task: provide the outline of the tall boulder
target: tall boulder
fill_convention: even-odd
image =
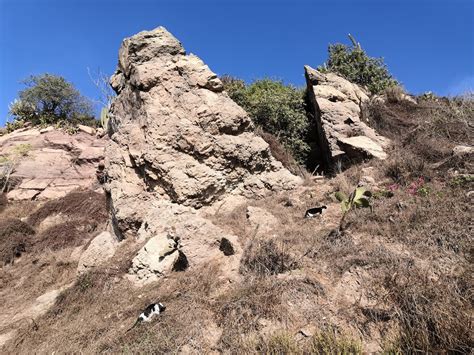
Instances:
[[[120,49],[118,67],[110,82],[118,95],[109,112],[109,135],[111,139],[106,148],[107,190],[110,196],[109,203],[116,232],[120,234],[137,231],[154,200],[165,200],[194,208],[210,205],[225,195],[232,194],[256,198],[264,196],[270,191],[278,191],[290,189],[300,183],[300,179],[289,172],[271,155],[268,144],[261,138],[253,133],[253,124],[245,111],[229,98],[217,76],[194,54],[187,55],[181,43],[162,26],[151,31],[142,32],[124,40]]]
[[[337,161],[358,160],[373,157],[381,159],[386,159],[385,147],[390,143],[386,138],[379,135],[362,120],[362,107],[369,99],[368,94],[360,87],[333,73],[323,73],[305,65],[305,73],[309,103],[309,112],[315,126],[321,162],[326,168],[333,166]]]

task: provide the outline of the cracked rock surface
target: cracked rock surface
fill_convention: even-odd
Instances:
[[[93,135],[82,132],[71,135],[66,132],[49,126],[45,129],[29,128],[20,129],[0,137],[0,173],[8,175],[8,183],[5,187],[9,200],[52,199],[62,197],[71,191],[78,188],[93,188],[96,183],[96,170],[100,161],[104,159],[104,153],[105,139],[99,138]]]
[[[316,128],[318,145],[321,162],[325,167],[331,167],[338,161],[356,161],[371,158],[385,159],[387,155],[384,150],[389,144],[389,139],[379,135],[363,121],[362,114],[363,105],[369,101],[369,96],[361,87],[333,73],[323,73],[308,66],[305,67],[310,116]]]
[[[110,82],[118,95],[110,110],[109,135],[111,139],[106,148],[106,167],[108,178],[107,188],[116,232],[120,234],[136,233],[143,221],[152,201],[160,199],[196,208],[210,205],[228,195],[237,195],[254,198],[262,197],[273,191],[289,190],[299,184],[301,179],[291,174],[271,155],[268,144],[253,132],[253,124],[246,112],[229,98],[217,76],[196,55],[187,55],[180,42],[162,27],[144,32],[124,40],[120,49],[118,67]]]

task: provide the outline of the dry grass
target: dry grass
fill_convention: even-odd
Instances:
[[[95,222],[90,224],[80,223],[76,221],[72,220],[52,226],[39,233],[34,241],[34,251],[38,253],[47,249],[54,251],[68,247],[74,247],[86,244],[93,236],[100,232],[99,227]],[[100,226],[106,221],[102,220]]]
[[[18,219],[10,219],[0,219],[0,262],[4,265],[13,263],[15,259],[21,256],[21,254],[27,251],[32,243],[31,241],[35,232],[29,225]]]
[[[99,223],[103,221],[107,218],[105,195],[89,190],[76,190],[61,198],[47,202],[30,215],[28,222],[32,225],[37,225],[47,217],[53,215],[60,213],[68,217],[72,216],[77,220],[82,219],[87,220],[89,224],[95,222]]]
[[[24,252],[40,254],[46,250],[51,250],[55,251],[69,247],[76,247],[85,244],[103,228],[106,222],[107,216],[104,195],[95,192],[77,190],[60,199],[48,201],[43,204],[33,201],[9,202],[0,213],[0,242],[2,253],[2,263],[11,263],[14,259],[14,255],[18,256]],[[50,226],[44,230],[35,231],[41,222],[48,217],[61,213],[67,219],[62,223]],[[26,218],[27,222],[23,222],[18,218]]]
[[[78,278],[72,286],[61,294],[52,309],[43,317],[37,321],[37,329],[25,328],[22,333],[28,335],[17,339],[10,349],[20,353],[39,352],[49,352],[59,349],[65,352],[76,352],[93,353],[97,352],[118,353],[176,353],[188,347],[196,352],[209,352],[218,335],[211,334],[215,331],[212,309],[216,291],[222,282],[219,276],[219,269],[214,263],[192,271],[172,273],[166,281],[139,288],[134,288],[124,276],[130,266],[129,262],[136,251],[136,246],[130,245],[122,250],[106,265]],[[158,301],[162,302],[168,307],[165,312],[150,323],[141,324],[129,332],[126,330],[132,326],[140,312],[149,304]],[[45,337],[50,340],[44,342]]]
[[[279,322],[283,322],[288,314],[282,301],[283,282],[272,279],[254,279],[250,278],[245,284],[238,285],[220,297],[217,304],[217,324],[223,329],[219,342],[219,347],[221,351],[226,351],[238,349],[244,347],[248,337],[262,328],[262,320],[267,321],[271,320]]]
[[[301,175],[305,169],[300,167],[289,151],[283,146],[275,135],[269,133],[257,128],[256,133],[264,139],[269,146],[272,156],[283,164],[283,166],[289,170],[296,175]]]
[[[240,271],[243,273],[250,273],[261,276],[268,275],[276,275],[297,268],[298,264],[297,262],[288,251],[284,243],[276,241],[272,239],[253,239],[246,247],[242,257]]]
[[[0,213],[2,213],[6,208],[8,204],[8,200],[6,194],[4,193],[0,193]]]
[[[24,201],[6,201],[3,209],[0,213],[0,219],[4,220],[6,219],[13,218],[24,219],[28,218],[32,211],[36,209],[38,205],[38,201],[22,200]]]
[[[372,125],[382,134],[392,139],[396,145],[396,149],[402,152],[402,156],[406,162],[411,161],[406,157],[413,157],[418,161],[426,164],[439,162],[444,159],[452,159],[452,148],[457,145],[470,145],[472,141],[472,134],[474,122],[474,96],[463,97],[450,99],[420,100],[418,105],[407,102],[401,103],[390,103],[386,105],[379,103],[374,103],[368,107],[368,118]],[[466,164],[472,168],[472,156],[468,162],[459,161],[454,163],[466,168]],[[447,164],[446,167],[457,167]],[[438,168],[438,172],[445,171]]]
[[[399,347],[405,353],[414,351],[426,353],[440,353],[446,351],[453,353],[469,353],[474,344],[472,336],[472,321],[470,309],[472,305],[472,294],[474,290],[472,282],[472,273],[456,276],[443,275],[439,279],[435,280],[423,272],[412,267],[403,268],[399,267],[392,276],[386,275],[383,281],[383,287],[387,294],[387,298],[393,305],[392,311],[400,324]]]
[[[292,333],[287,330],[282,329],[271,333],[273,334],[250,337],[242,341],[238,346],[239,353],[250,354],[264,354],[268,355],[287,354],[295,354],[299,355],[308,354],[335,354],[346,355],[363,354],[361,343],[358,341],[339,333],[333,329],[325,329],[307,339],[299,339]],[[231,354],[233,349],[229,349]]]
[[[474,188],[470,172],[470,158],[454,163],[450,160],[438,170],[436,164],[447,159],[454,144],[468,143],[470,135],[464,103],[440,101],[422,102],[418,105],[391,103],[378,109],[379,117],[371,117],[395,142],[388,161],[378,164],[371,162],[348,169],[329,182],[311,183],[292,193],[272,196],[250,204],[271,212],[279,222],[266,234],[257,233],[247,220],[245,204],[229,212],[217,210],[211,219],[225,230],[238,236],[241,246],[231,251],[223,240],[221,247],[224,252],[238,257],[242,251],[239,276],[230,281],[220,265],[214,263],[171,273],[164,279],[141,288],[132,287],[126,276],[132,259],[140,246],[129,240],[123,241],[115,256],[102,266],[76,280],[72,287],[63,292],[50,312],[36,321],[36,327],[24,326],[18,338],[5,349],[12,353],[54,352],[113,353],[220,353],[307,354],[311,353],[350,354],[384,350],[388,353],[468,353],[473,346],[472,331],[473,293],[471,198],[466,193]],[[78,225],[60,225],[32,236],[37,242],[37,255],[27,253],[13,266],[0,271],[0,280],[12,291],[0,293],[0,300],[11,308],[17,300],[29,300],[74,278],[75,263],[65,263],[72,247],[85,244],[88,237],[106,216],[101,195],[72,196],[40,207],[29,219],[37,227],[47,217],[60,212]],[[347,214],[343,232],[335,232],[343,215],[339,204],[331,195],[338,190],[349,192],[357,185],[367,164],[372,164],[380,191],[374,191],[373,209],[354,210]],[[161,300],[167,307],[166,313],[127,332],[145,305]],[[328,205],[325,215],[312,219],[303,219],[306,208]],[[20,205],[9,204],[1,215],[10,216]],[[314,329],[310,336],[302,337],[300,329]],[[90,223],[79,216],[100,216]],[[451,172],[460,167],[464,175]],[[29,275],[22,283],[18,280],[22,275]]]

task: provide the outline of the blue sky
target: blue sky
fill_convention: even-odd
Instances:
[[[411,93],[419,93],[430,90],[441,95],[452,95],[474,88],[474,0],[338,0],[316,1],[294,0],[217,0],[211,1],[185,0],[101,0],[89,1],[59,0],[0,0],[0,124],[4,123],[7,116],[8,106],[22,86],[18,81],[32,74],[51,73],[61,75],[73,83],[87,97],[96,98],[98,94],[88,75],[87,68],[112,74],[116,66],[118,49],[123,38],[143,30],[164,26],[182,42],[187,51],[197,54],[218,74],[232,74],[248,81],[267,76],[278,78],[296,85],[304,85],[303,64],[317,66],[326,60],[328,43],[347,42],[347,34],[351,32],[371,56],[383,56],[391,71]]]

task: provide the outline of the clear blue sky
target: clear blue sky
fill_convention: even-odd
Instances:
[[[97,91],[88,76],[87,68],[100,69],[110,75],[115,70],[118,49],[122,39],[143,30],[164,26],[182,41],[187,51],[197,54],[218,74],[230,74],[249,80],[269,76],[297,85],[304,84],[303,65],[317,66],[326,60],[327,44],[335,42],[347,42],[347,34],[352,33],[370,55],[384,57],[391,71],[411,93],[419,93],[430,90],[442,95],[455,94],[474,87],[474,0],[339,0],[315,1],[293,0],[217,0],[213,1],[183,0],[113,0],[78,1],[70,0],[0,0],[0,125],[5,122],[9,105],[22,87],[19,81],[27,76],[46,72],[61,75],[73,83],[86,97],[97,98]]]

